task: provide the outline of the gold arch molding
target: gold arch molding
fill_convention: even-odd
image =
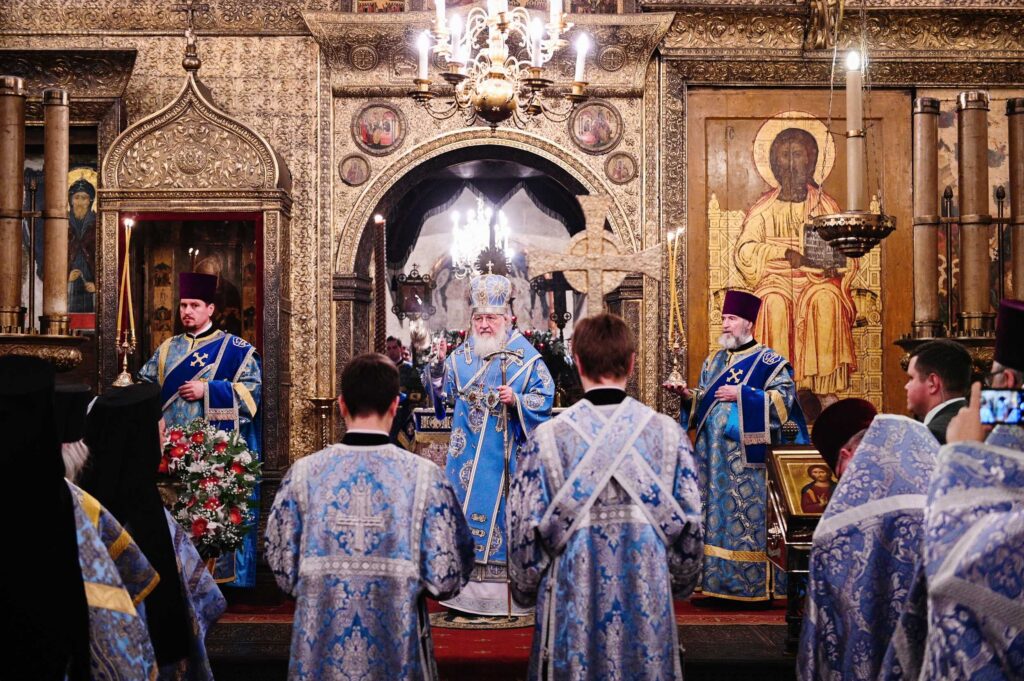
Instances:
[[[608,220],[613,231],[627,247],[636,253],[639,245],[635,237],[637,233],[608,183],[597,173],[586,165],[581,158],[569,153],[547,138],[531,133],[515,130],[499,130],[493,133],[485,128],[467,128],[440,135],[416,146],[398,157],[381,172],[358,197],[354,207],[342,227],[334,260],[336,272],[356,272],[356,251],[363,232],[380,202],[390,189],[421,164],[449,152],[482,145],[508,147],[547,160],[562,167],[584,186],[589,194],[604,194],[611,197],[611,208]]]

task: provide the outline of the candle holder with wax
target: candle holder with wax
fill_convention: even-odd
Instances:
[[[127,217],[123,222],[124,226],[124,255],[119,292],[117,316],[116,347],[122,358],[122,368],[112,385],[116,387],[126,387],[134,383],[128,369],[128,357],[136,351],[137,343],[134,321],[134,315],[131,288],[130,263],[130,255],[131,237],[134,220]],[[128,318],[128,328],[124,328],[123,321],[126,311]]]
[[[683,234],[683,228],[675,230],[670,230],[666,236],[668,254],[669,300],[670,312],[668,334],[668,344],[671,355],[671,369],[665,381],[667,385],[680,385],[685,382],[679,367],[679,360],[685,348],[685,339],[678,293],[677,280],[678,250]]]

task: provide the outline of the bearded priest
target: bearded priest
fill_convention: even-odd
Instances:
[[[455,621],[466,614],[480,616],[524,615],[530,611],[513,603],[508,583],[505,506],[510,475],[514,474],[517,455],[530,433],[550,417],[555,387],[552,376],[534,346],[512,327],[509,305],[511,282],[502,275],[484,274],[471,281],[472,328],[468,339],[445,358],[446,348],[442,345],[436,362],[429,365],[426,383],[439,419],[444,418],[450,402],[455,405],[445,473],[455,490],[474,539],[475,565],[470,581],[458,596],[444,603]]]
[[[783,442],[782,426],[791,420],[798,431],[794,443],[806,444],[810,440],[797,398],[792,366],[786,358],[754,339],[752,333],[761,305],[761,299],[745,291],[729,290],[723,299],[721,349],[704,360],[697,389],[691,389],[684,383],[663,386],[682,397],[681,424],[697,430],[695,454],[705,515],[704,558],[701,587],[705,595],[743,601],[769,601],[774,595],[785,596],[784,575],[771,567],[766,554],[766,481],[765,458],[768,446]]]

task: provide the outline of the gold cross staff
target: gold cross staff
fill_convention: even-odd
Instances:
[[[577,196],[585,217],[586,229],[573,236],[565,253],[534,251],[530,253],[529,278],[533,279],[549,272],[562,272],[572,288],[582,293],[587,293],[587,315],[599,314],[603,309],[605,295],[618,287],[629,273],[638,272],[658,281],[662,280],[661,257],[661,248],[656,246],[634,253],[627,251],[615,234],[605,231],[604,226],[609,209],[610,198],[605,195]]]

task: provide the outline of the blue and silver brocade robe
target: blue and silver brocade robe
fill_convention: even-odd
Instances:
[[[721,350],[705,359],[690,414],[680,414],[691,427],[700,427],[696,435],[695,456],[704,511],[704,556],[701,583],[702,592],[706,595],[749,601],[767,600],[773,596],[786,597],[785,585],[779,582],[785,574],[770,566],[765,550],[767,537],[766,516],[767,482],[764,464],[748,462],[742,445],[736,402],[716,402],[702,424],[692,422],[704,391],[727,367],[764,349],[764,345],[756,344],[751,348],[735,352]],[[789,362],[778,361],[778,369],[763,386],[747,386],[762,393],[767,408],[769,429],[772,443],[779,443],[781,426],[799,406],[796,402],[796,387]]]
[[[805,611],[797,664],[798,678],[805,680],[900,678],[895,652],[898,624],[919,585],[914,586],[923,550],[923,520],[929,477],[934,468],[939,445],[925,425],[900,415],[876,415],[837,487],[813,535]]]
[[[79,556],[89,613],[91,669],[89,674],[94,681],[139,681],[155,679],[157,675],[155,656],[141,606],[143,600],[159,582],[159,576],[120,523],[92,496],[69,482],[75,509]]]
[[[176,558],[179,575],[168,577],[181,578],[183,590],[186,596],[191,629],[189,657],[174,664],[160,668],[159,679],[164,680],[213,681],[213,676],[205,646],[205,635],[226,610],[227,603],[188,534],[174,519],[172,515],[165,510]]]
[[[359,679],[364,680],[437,679],[424,596],[446,598],[457,594],[468,579],[473,566],[472,541],[454,492],[436,464],[391,445],[372,447],[335,445],[293,463],[282,483],[267,522],[267,558],[279,586],[297,599],[288,676],[295,680]]]
[[[689,439],[676,422],[629,398],[620,405],[595,406],[585,399],[537,429],[522,452],[510,493],[510,570],[516,600],[537,605],[529,679],[563,678],[582,679],[682,679],[681,665],[672,597],[688,597],[698,581],[702,551],[700,501]]]
[[[924,536],[928,623],[920,679],[1024,679],[1024,453],[1021,448],[1021,429],[1000,427],[993,431],[986,443],[960,443],[943,447],[929,491]]]
[[[259,456],[261,451],[260,421],[257,417],[261,400],[262,380],[260,359],[254,348],[241,338],[217,329],[210,333],[193,336],[189,334],[178,334],[164,341],[138,373],[140,380],[164,386],[165,378],[177,364],[188,358],[190,354],[222,338],[228,343],[235,342],[248,349],[240,366],[231,381],[219,380],[206,382],[225,384],[225,393],[233,396],[233,415],[240,433],[253,453]],[[219,557],[215,573],[217,582],[233,586],[254,586],[256,566],[256,522],[247,534],[242,545],[235,553]],[[184,425],[198,418],[213,420],[207,412],[210,398],[209,386],[202,400],[189,401],[176,397],[164,405],[163,412],[167,426]],[[196,374],[201,380],[213,375],[218,369],[215,357],[206,357],[204,366],[196,366]],[[250,503],[255,513],[259,506],[259,484]]]
[[[505,435],[498,428],[504,406],[497,400],[497,388],[502,385],[500,359],[485,361],[472,351],[474,341],[471,336],[446,358],[441,397],[433,393],[436,416],[440,419],[445,417],[446,397],[455,400],[451,434],[446,459],[445,473],[456,492],[474,540],[475,561],[482,566],[474,572],[473,580],[505,582],[506,546],[506,504],[504,496],[504,459]],[[510,410],[508,437],[510,478],[514,474],[519,450],[536,427],[550,418],[555,389],[554,380],[537,350],[517,331],[513,331],[504,349],[523,353],[521,358],[508,359],[506,381],[516,394],[516,403]]]

